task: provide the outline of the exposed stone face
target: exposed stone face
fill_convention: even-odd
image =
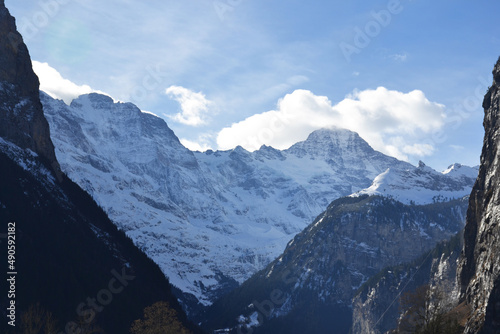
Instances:
[[[423,206],[405,205],[391,199],[375,196],[371,197],[365,196],[358,197],[345,197],[332,202],[326,211],[289,243],[284,253],[264,270],[255,275],[240,287],[214,304],[208,312],[218,320],[227,317],[228,321],[213,324],[209,323],[207,328],[225,328],[235,326],[230,321],[241,315],[248,318],[242,322],[250,322],[251,315],[258,311],[281,325],[291,322],[307,324],[321,322],[330,328],[336,326],[348,329],[337,333],[347,333],[350,327],[352,333],[377,333],[397,327],[398,305],[394,302],[401,286],[409,289],[440,279],[456,276],[456,266],[449,265],[451,255],[427,256],[424,267],[419,270],[424,261],[418,256],[434,248],[438,242],[456,234],[463,226],[467,204],[466,199]],[[271,299],[273,289],[281,291],[285,297],[272,305],[266,315],[253,303]],[[271,333],[274,324],[267,320],[254,333]],[[327,315],[316,313],[303,317],[311,309],[334,311],[339,313]],[[386,272],[380,272],[384,268],[413,261],[417,261]],[[456,261],[461,248],[459,245],[453,256]],[[379,276],[385,277],[380,283],[375,282]],[[326,333],[330,331],[311,331],[311,333]],[[300,333],[295,329],[286,333]],[[369,280],[377,284],[364,284]],[[358,298],[353,299],[361,287]],[[405,286],[409,280],[414,284]]]
[[[448,241],[439,243],[430,253],[424,254],[413,262],[385,268],[380,273],[376,275],[363,286],[353,300],[353,319],[352,334],[369,334],[390,333],[398,327],[402,318],[400,302],[400,296],[416,291],[417,287],[428,286],[431,294],[442,294],[439,300],[439,307],[445,313],[457,305],[458,289],[456,275],[458,259],[463,246],[461,232]]]
[[[49,126],[44,116],[42,107],[39,97],[39,81],[33,70],[29,52],[21,36],[16,29],[15,20],[4,5],[4,1],[0,1],[0,47],[1,51],[0,56],[0,136],[24,149],[30,149],[36,153],[58,173],[59,169],[49,131]]]
[[[500,154],[499,150],[500,134],[500,57],[494,68],[493,73],[494,80],[485,97],[483,103],[485,115],[483,124],[485,131],[479,175],[471,194],[464,237],[465,243],[458,274],[461,286],[461,298],[471,306],[472,312],[465,331],[467,333],[478,333],[482,327],[484,332],[492,333],[500,330],[500,324],[495,322],[491,312],[498,314],[500,308],[495,305],[499,300],[500,254]]]

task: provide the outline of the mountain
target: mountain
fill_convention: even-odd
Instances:
[[[428,168],[423,170],[374,150],[356,133],[341,129],[319,130],[314,132],[303,142],[298,143],[284,151],[265,146],[254,152],[249,152],[240,147],[227,151],[191,152],[181,145],[178,139],[163,120],[149,113],[144,113],[131,103],[116,103],[109,97],[97,94],[84,95],[76,99],[69,106],[42,93],[41,98],[51,128],[57,156],[64,172],[90,194],[120,228],[161,267],[173,284],[186,294],[182,299],[209,305],[220,296],[239,285],[278,256],[292,237],[306,227],[332,200],[369,187],[375,177],[388,169],[413,175],[452,185],[445,190],[456,190],[455,197],[448,191],[445,196],[458,198],[471,189],[472,180],[454,178]],[[432,193],[437,197],[442,188]],[[425,189],[424,181],[418,185]]]
[[[352,195],[352,196],[367,195],[380,195],[390,197],[407,204],[413,203],[418,204],[423,204],[440,201],[445,201],[459,197],[468,196],[470,192],[470,185],[474,183],[477,177],[478,172],[478,168],[469,167],[458,164],[454,164],[440,174],[435,173],[433,170],[420,161],[418,168],[414,169],[396,170],[389,168],[375,178],[371,186]]]
[[[466,302],[473,311],[467,322],[465,333],[496,333],[500,331],[500,223],[500,154],[499,147],[500,125],[500,57],[493,70],[493,83],[486,94],[483,102],[483,106],[485,114],[483,123],[485,131],[479,175],[471,193],[466,225],[464,235],[465,244],[459,267],[459,278],[461,289],[461,300]]]
[[[284,252],[264,269],[256,274],[241,286],[215,303],[204,316],[204,325],[208,330],[227,329],[233,332],[274,333],[278,332],[295,333],[347,333],[352,326],[352,299],[359,288],[385,267],[413,261],[423,253],[432,249],[438,242],[448,239],[463,228],[467,201],[463,199],[424,205],[406,205],[386,197],[365,195],[357,197],[345,197],[333,201],[325,212],[318,216],[314,222],[290,242]]]
[[[291,238],[306,227],[332,200],[370,187],[375,177],[388,169],[421,177],[451,185],[444,190],[455,190],[456,194],[447,191],[446,196],[458,198],[471,189],[472,180],[454,178],[427,168],[423,170],[374,150],[356,133],[341,129],[326,129],[315,131],[304,141],[296,144],[284,151],[265,146],[254,152],[249,152],[240,147],[227,151],[191,152],[182,146],[178,139],[163,120],[128,103],[116,103],[109,97],[97,94],[82,95],[69,105],[42,93],[41,98],[56,148],[56,154],[65,173],[91,195],[117,225],[122,230],[161,267],[172,283],[180,289],[185,306],[207,305],[243,282],[278,256]],[[429,186],[420,181],[419,186],[424,189]],[[434,196],[439,196],[441,189],[435,189]]]
[[[169,303],[163,310],[171,315],[170,321],[194,333],[201,333],[200,329],[189,322],[172,292],[170,284],[156,264],[134,246],[131,240],[118,230],[92,198],[60,171],[39,97],[38,80],[31,68],[29,53],[15,27],[15,22],[4,5],[4,1],[0,0],[0,220],[2,224],[1,245],[4,258],[1,290],[5,293],[0,300],[3,318],[0,327],[1,333],[127,333],[133,321],[142,317],[144,308],[161,301]]]
[[[357,291],[353,301],[353,322],[351,330],[351,334],[369,334],[386,333],[392,330],[398,329],[397,333],[408,332],[415,332],[414,327],[422,320],[412,314],[407,314],[410,308],[430,307],[428,302],[426,306],[426,300],[432,300],[433,306],[438,306],[439,312],[445,314],[451,311],[458,304],[459,290],[456,274],[458,261],[463,245],[463,236],[461,232],[447,241],[441,242],[430,251],[423,254],[411,262],[387,267],[372,277]],[[425,291],[424,296],[418,296],[418,291]],[[400,302],[409,299],[412,303],[407,304]],[[418,298],[411,299],[416,293]],[[420,305],[414,301],[423,301]],[[433,295],[432,299],[428,295]]]

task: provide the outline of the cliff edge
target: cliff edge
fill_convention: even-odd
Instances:
[[[459,265],[458,276],[461,287],[461,299],[469,305],[472,311],[466,326],[465,333],[498,333],[500,329],[500,153],[499,149],[500,141],[500,57],[493,70],[493,83],[486,94],[483,103],[485,113],[483,125],[485,130],[479,174],[471,193],[464,236],[464,247]]]
[[[49,165],[53,168],[56,173],[60,173],[54,150],[53,144],[50,138],[49,125],[44,116],[39,96],[39,80],[33,71],[30,56],[28,50],[16,28],[15,20],[5,6],[4,0],[0,0],[0,51],[0,99],[0,137],[5,139],[24,149],[29,149],[36,153]]]

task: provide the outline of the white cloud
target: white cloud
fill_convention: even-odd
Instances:
[[[449,145],[453,150],[458,151],[462,151],[466,148],[464,146],[460,145],[456,145],[450,144],[452,145]]]
[[[414,144],[412,145],[405,145],[403,148],[403,152],[409,154],[409,155],[422,156],[426,156],[431,155],[434,153],[435,149],[432,145],[428,144]]]
[[[207,123],[207,117],[208,107],[213,103],[207,99],[203,93],[196,93],[186,88],[178,86],[171,86],[166,89],[166,94],[171,98],[179,103],[182,111],[173,116],[167,114],[166,116],[173,120],[186,125],[197,126],[203,125]]]
[[[211,147],[209,144],[201,142],[197,142],[182,138],[180,140],[181,144],[190,150],[193,151],[198,151],[203,152],[208,150],[212,148]]]
[[[392,59],[399,62],[405,62],[407,60],[408,56],[406,53],[401,53],[403,54],[395,54],[388,56]]]
[[[261,145],[265,144],[281,149],[287,148],[298,141],[306,139],[309,133],[319,128],[332,127],[344,128],[357,132],[373,147],[382,152],[401,159],[408,160],[408,155],[424,156],[434,153],[434,146],[426,140],[429,134],[441,128],[444,124],[444,105],[428,101],[423,92],[417,90],[407,93],[389,90],[381,86],[374,90],[356,91],[334,106],[326,96],[317,96],[306,90],[296,90],[279,101],[276,110],[254,115],[242,121],[220,131],[217,138],[217,143],[220,149],[229,149],[239,145],[251,151],[258,149]]]
[[[52,97],[58,99],[62,99],[66,104],[70,104],[72,100],[81,95],[93,92],[97,92],[87,85],[78,85],[68,80],[63,78],[59,72],[48,64],[36,61],[32,61],[33,70],[38,76],[40,83],[40,89]]]

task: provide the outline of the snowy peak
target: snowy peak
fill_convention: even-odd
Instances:
[[[455,179],[464,179],[462,178],[476,179],[478,175],[479,168],[478,166],[474,167],[471,167],[459,164],[460,163],[456,163],[451,165],[445,170],[441,174],[446,175]]]
[[[457,164],[452,165],[444,173],[440,173],[425,165],[421,160],[417,168],[413,167],[405,169],[389,168],[375,178],[371,186],[352,195],[354,197],[362,195],[378,195],[390,197],[407,204],[411,203],[420,204],[424,204],[464,197],[470,194],[471,186],[474,182],[478,173],[477,169]]]
[[[322,129],[312,132],[305,141],[297,143],[285,151],[302,157],[306,155],[311,157],[322,158],[333,157],[347,153],[352,154],[363,154],[365,155],[373,152],[373,150],[366,141],[364,141],[357,133],[344,129],[335,128],[331,129]]]
[[[115,103],[112,98],[108,96],[102,94],[94,93],[84,94],[73,100],[70,106],[76,108],[84,106],[88,106],[87,110],[109,110],[109,107]]]

